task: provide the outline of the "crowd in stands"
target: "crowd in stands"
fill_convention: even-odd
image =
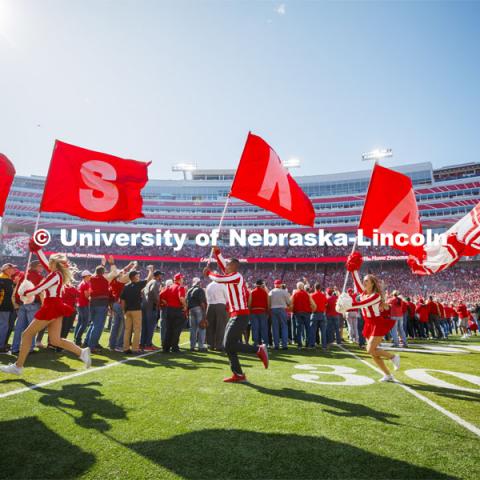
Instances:
[[[50,251],[70,253],[74,252],[78,254],[103,255],[112,253],[112,250],[120,252],[124,255],[169,257],[186,257],[201,258],[209,255],[208,248],[195,245],[190,238],[179,251],[170,246],[163,246],[155,247],[139,245],[121,247],[113,247],[81,246],[67,247],[62,244],[58,235],[52,237],[50,242],[46,248]],[[260,247],[222,246],[222,250],[230,257],[243,258],[255,258],[260,256],[264,258],[283,258],[288,257],[297,258],[341,257],[345,257],[351,252],[351,246],[289,246],[264,246]],[[26,254],[27,250],[28,237],[24,234],[9,234],[3,240],[0,249],[0,255],[17,256],[22,256]],[[361,247],[363,256],[403,256],[402,252],[386,246],[370,247]]]

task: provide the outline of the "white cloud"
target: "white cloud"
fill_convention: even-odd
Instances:
[[[283,2],[282,4],[278,5],[279,6],[275,8],[276,13],[279,15],[285,15],[286,13],[286,6]]]

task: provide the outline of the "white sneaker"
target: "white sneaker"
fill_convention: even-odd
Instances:
[[[393,382],[394,380],[393,376],[391,375],[385,375],[378,381],[381,382]]]
[[[0,371],[1,371],[8,374],[18,375],[18,376],[22,375],[23,371],[23,367],[17,367],[16,364],[15,364],[12,363],[7,366],[0,366]]]
[[[394,355],[394,356],[391,360],[394,366],[394,370],[397,371],[400,367],[400,357],[397,353],[397,355]]]
[[[87,348],[83,348],[80,355],[80,359],[84,362],[86,369],[90,368],[91,366],[91,352],[89,347],[85,347]]]

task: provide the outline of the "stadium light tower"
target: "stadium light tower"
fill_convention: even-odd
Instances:
[[[179,164],[175,164],[171,167],[173,172],[177,172],[179,171],[183,172],[184,178],[184,180],[187,180],[187,174],[192,172],[196,170],[197,168],[196,164],[186,163],[177,163]]]
[[[299,168],[301,164],[301,162],[299,158],[297,158],[293,157],[295,158],[290,158],[282,162],[283,165],[287,170],[293,168]]]
[[[373,160],[376,162],[383,159],[388,158],[393,156],[393,154],[392,149],[376,149],[369,152],[363,153],[362,156],[362,161],[368,161]]]

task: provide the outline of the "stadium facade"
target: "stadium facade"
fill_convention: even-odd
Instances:
[[[63,228],[76,228],[80,231],[91,231],[95,228],[113,232],[152,231],[159,228],[191,234],[210,231],[217,227],[234,174],[234,170],[195,170],[187,180],[150,180],[143,191],[145,217],[129,223],[96,223],[59,213],[42,213],[40,225],[54,233]],[[450,166],[435,170],[429,162],[392,167],[412,178],[424,228],[440,230],[451,225],[469,211],[480,199],[480,163],[474,163]],[[336,232],[354,232],[357,227],[369,182],[370,170],[326,175],[296,176],[296,180],[313,202],[316,213],[315,229],[321,228]],[[46,179],[34,176],[16,176],[11,190],[2,224],[2,233],[7,235],[21,232],[32,233]],[[225,228],[244,228],[252,232],[267,229],[273,232],[306,232],[312,230],[294,224],[264,210],[236,199],[232,199],[224,223]]]

